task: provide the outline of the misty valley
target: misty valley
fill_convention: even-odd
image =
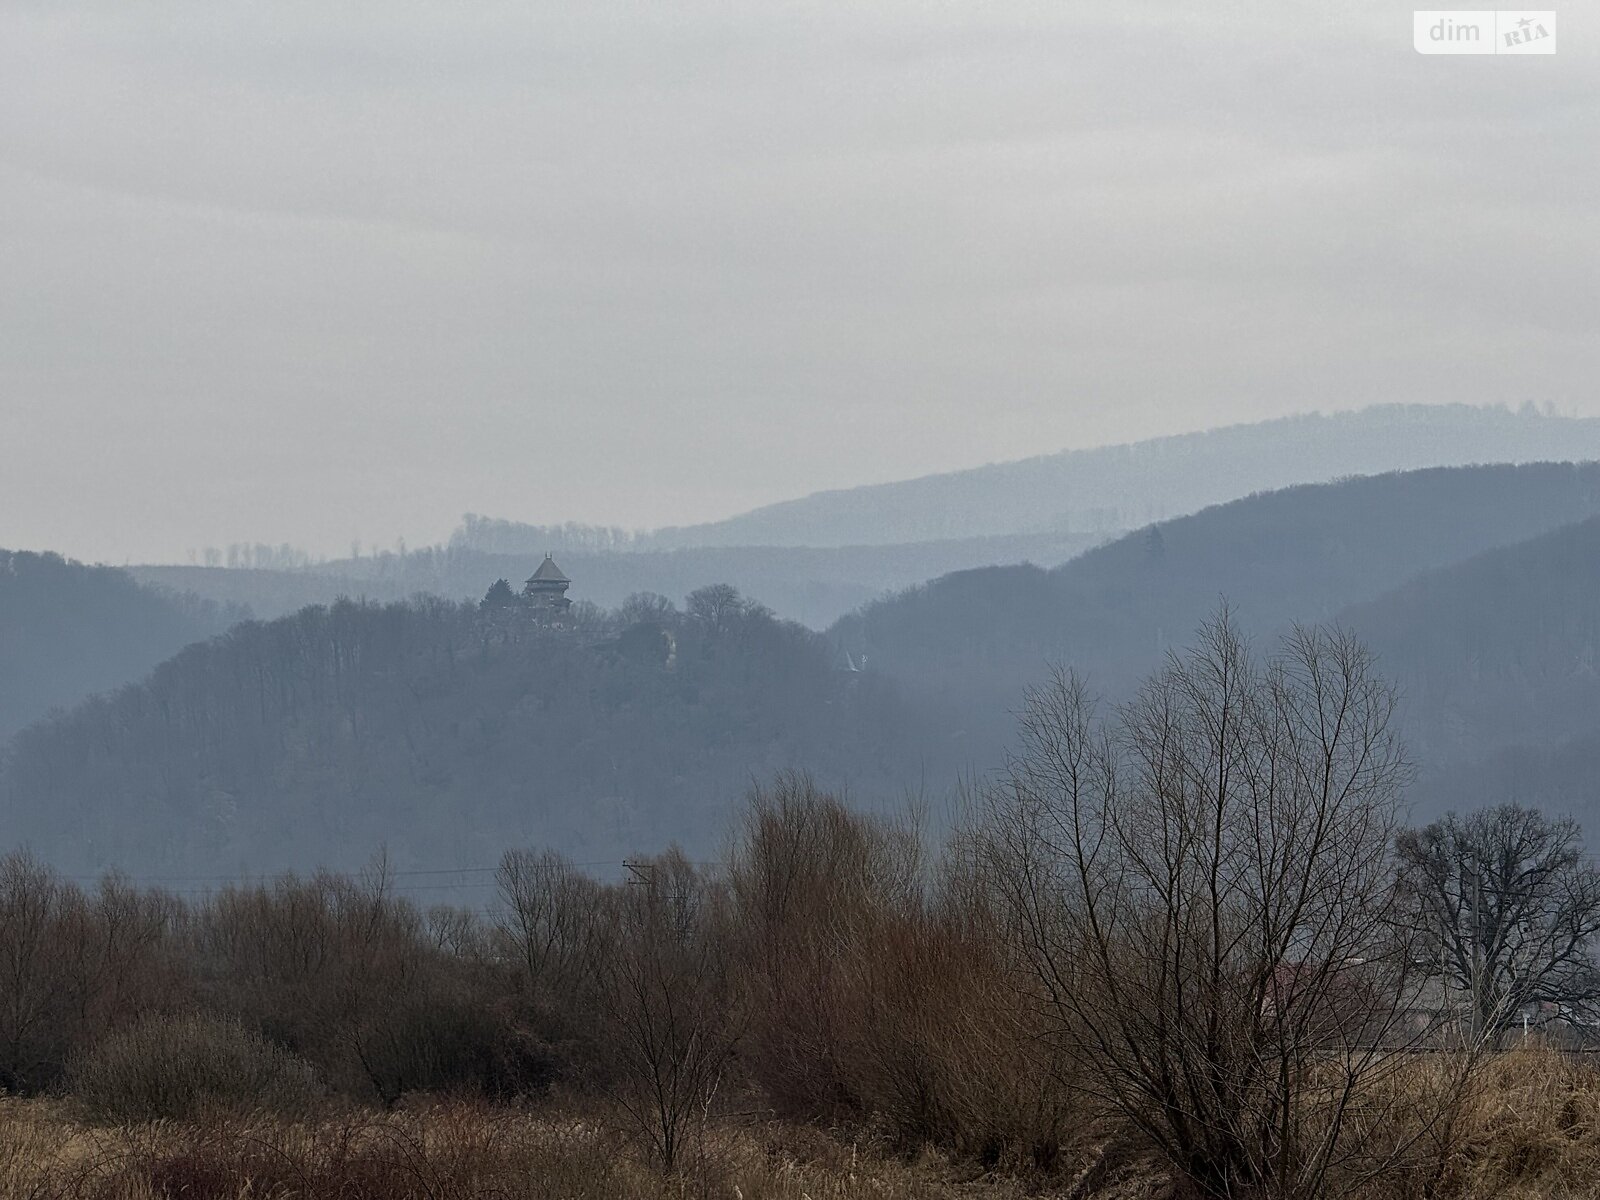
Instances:
[[[1535,1200],[1600,1195],[1600,180],[1600,46],[1579,12],[1412,13],[1376,5],[784,0],[784,4],[13,0],[0,20],[0,1200]]]
[[[190,570],[206,595],[33,553],[6,556],[0,711],[9,740],[0,777],[4,837],[74,876],[120,871],[132,879],[253,878],[323,867],[355,871],[382,849],[396,869],[438,871],[434,900],[478,904],[482,876],[507,848],[537,846],[620,873],[624,859],[677,844],[697,860],[718,856],[747,789],[786,770],[802,770],[867,813],[923,809],[933,838],[959,821],[964,782],[1004,767],[1026,691],[1057,665],[1078,670],[1106,702],[1122,701],[1222,603],[1247,635],[1267,640],[1300,623],[1331,623],[1361,636],[1404,697],[1397,717],[1414,769],[1406,801],[1416,820],[1514,798],[1592,822],[1600,817],[1584,784],[1600,741],[1595,592],[1600,585],[1600,465],[1541,463],[1427,468],[1254,493],[1100,540],[1057,563],[974,567],[888,591],[815,630],[777,614],[761,594],[713,577],[692,581],[634,547],[560,550],[563,609],[494,602],[493,583],[513,601],[545,556],[453,545],[384,564],[397,578],[370,597],[348,565]],[[841,557],[816,558],[817,586],[871,588]],[[262,621],[295,588],[319,601]],[[776,590],[790,609],[806,581]],[[853,540],[869,558],[865,515]]]
[[[591,1187],[639,1188],[631,1172],[762,1153],[706,1106],[726,1083],[791,1120],[880,1121],[887,1139],[871,1171],[896,1176],[896,1149],[928,1142],[1016,1181],[1068,1172],[1147,1181],[1177,1161],[1203,1191],[1330,1184],[1333,1151],[1368,1165],[1416,1157],[1422,1131],[1469,1086],[1512,1089],[1533,1028],[1560,1056],[1600,1030],[1600,978],[1589,952],[1600,923],[1600,877],[1582,846],[1600,819],[1600,461],[1472,462],[1334,478],[1220,500],[1168,494],[1165,518],[1130,530],[983,532],[975,542],[872,543],[899,500],[868,488],[835,548],[654,549],[646,536],[470,518],[448,546],[325,564],[291,552],[233,553],[235,565],[116,569],[20,550],[0,559],[0,708],[8,738],[0,771],[0,928],[12,1001],[0,1026],[0,1084],[22,1095],[65,1087],[89,1122],[198,1117],[259,1095],[263,1141],[336,1190],[353,1164],[281,1141],[311,1111],[329,1136],[395,1139],[438,1176],[542,1169]],[[469,1168],[430,1145],[432,1122],[327,1116],[328,1094],[385,1111],[410,1095],[583,1096],[622,1115],[622,1176],[591,1179],[534,1124]],[[1195,1010],[1245,1040],[1193,1067],[1225,1075],[1236,1105],[1290,1106],[1293,1144],[1265,1154],[1236,1123],[1203,1134],[1165,1112],[1164,1087],[1184,1087]],[[1340,418],[1345,431],[1433,421],[1438,457],[1477,459],[1474,411],[1373,410]],[[717,566],[772,584],[781,607],[876,592],[815,629],[726,580],[704,579],[675,598],[654,589]],[[972,566],[893,589],[882,569],[1025,546],[1054,548],[1055,561]],[[1292,422],[1190,440],[1190,454],[1292,457]],[[1151,1135],[1143,1150],[1075,1127],[1085,1089]],[[1350,1057],[1342,1100],[1283,1062]],[[266,1168],[219,1142],[206,1169],[231,1179]],[[1118,458],[1176,479],[1171,456],[1133,446]],[[1549,417],[1489,413],[1538,439]],[[1231,938],[1183,948],[1211,920]],[[1116,1039],[1136,1035],[1156,1048],[1125,1059]],[[939,478],[921,484],[921,504],[938,508]]]

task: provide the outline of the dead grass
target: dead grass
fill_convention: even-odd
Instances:
[[[383,1115],[361,1113],[304,1124],[263,1116],[213,1119],[202,1125],[163,1122],[103,1129],[83,1124],[63,1105],[48,1101],[0,1100],[0,1197],[33,1200],[430,1200],[624,1200],[631,1198],[730,1200],[940,1200],[981,1195],[999,1200],[1023,1194],[1019,1186],[1002,1180],[973,1179],[935,1155],[903,1162],[809,1130],[777,1126],[717,1129],[678,1175],[666,1178],[647,1163],[617,1131],[600,1124],[477,1104],[441,1103]]]
[[[1503,1197],[1507,1200],[1600,1195],[1600,1063],[1587,1056],[1570,1056],[1535,1046],[1500,1055],[1485,1065],[1468,1090],[1454,1136],[1442,1147],[1433,1194],[1446,1197]]]
[[[1135,1157],[1080,1191],[1069,1174],[1029,1181],[986,1175],[930,1150],[908,1158],[811,1128],[779,1123],[716,1126],[690,1151],[683,1171],[663,1177],[615,1122],[472,1102],[424,1102],[385,1114],[349,1110],[306,1123],[265,1114],[116,1126],[93,1126],[67,1102],[0,1098],[0,1200],[692,1200],[1015,1200],[1026,1195],[1105,1200],[1153,1200],[1174,1194],[1161,1172]],[[1348,1195],[1366,1200],[1522,1200],[1600,1195],[1600,1064],[1535,1047],[1501,1055],[1480,1069],[1454,1124],[1419,1143],[1405,1168]],[[1423,1097],[1450,1067],[1442,1057],[1419,1058],[1405,1085]]]

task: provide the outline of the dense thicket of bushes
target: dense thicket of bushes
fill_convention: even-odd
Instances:
[[[1158,1176],[1173,1169],[1137,1125],[1120,1120],[1080,1043],[1064,1034],[1051,978],[1027,967],[1031,943],[994,878],[997,826],[978,828],[931,863],[914,826],[857,815],[798,775],[756,790],[725,865],[701,868],[675,852],[639,862],[632,882],[604,885],[555,854],[518,851],[505,855],[493,915],[412,906],[380,863],[358,877],[323,874],[181,898],[107,880],[87,891],[16,854],[0,862],[0,1065],[8,1092],[65,1094],[70,1113],[91,1121],[224,1120],[215,1132],[126,1170],[235,1179],[309,1155],[295,1171],[344,1187],[345,1171],[385,1178],[458,1161],[450,1137],[484,1138],[484,1164],[509,1145],[549,1145],[551,1170],[576,1171],[558,1128],[511,1127],[482,1109],[458,1110],[431,1134],[413,1119],[394,1147],[322,1133],[290,1137],[270,1120],[307,1117],[333,1131],[356,1108],[424,1110],[428,1094],[481,1101],[513,1098],[595,1118],[629,1148],[627,1160],[705,1181],[727,1171],[731,1119],[763,1114],[867,1134],[887,1150],[937,1147],[954,1162],[1065,1181]],[[1383,1196],[1455,1194],[1478,1174],[1461,1145],[1485,1129],[1463,1109],[1462,1069],[1428,1054],[1383,1077],[1362,1104],[1382,1108]],[[260,1144],[284,1144],[262,1160],[239,1141],[242,1118]],[[943,1194],[902,1180],[906,1196]]]
[[[268,1100],[278,1110],[299,1108],[311,1084],[331,1102],[390,1107],[407,1095],[431,1092],[505,1098],[557,1095],[611,1105],[663,1164],[695,1155],[707,1118],[726,1109],[873,1126],[904,1148],[933,1143],[985,1162],[1052,1166],[1079,1127],[1055,1060],[1036,1052],[1041,1032],[965,868],[929,865],[912,826],[856,814],[799,774],[755,790],[726,866],[697,866],[676,851],[637,862],[630,883],[602,884],[553,853],[510,851],[499,869],[500,901],[488,914],[444,908],[421,912],[399,891],[382,861],[355,877],[323,873],[188,897],[132,889],[112,877],[88,890],[17,853],[0,862],[0,1066],[6,1090],[32,1095],[64,1088],[98,1118],[137,1119]]]
[[[70,1094],[86,1113],[96,1118],[120,1122],[199,1117],[216,1108],[247,1109],[287,1115],[310,1113],[322,1093],[312,1067],[265,1037],[233,1021],[200,1014],[178,1016],[152,1016],[110,1033],[70,1058],[65,1081]]]

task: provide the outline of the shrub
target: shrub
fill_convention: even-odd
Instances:
[[[69,1092],[86,1113],[99,1120],[123,1122],[190,1118],[211,1109],[260,1109],[287,1115],[306,1112],[315,1105],[322,1091],[311,1065],[237,1023],[197,1014],[148,1019],[106,1038],[69,1062],[66,1081]]]
[[[402,997],[381,1021],[374,1021],[358,1032],[352,1044],[366,1085],[349,1078],[346,1091],[392,1108],[405,1094],[424,1092],[509,1098],[543,1091],[556,1075],[560,1063],[556,1055],[515,1028],[502,1012],[464,990],[453,995],[438,990]]]

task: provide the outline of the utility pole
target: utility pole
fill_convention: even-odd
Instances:
[[[1473,1040],[1474,1046],[1485,1032],[1483,1028],[1484,990],[1481,938],[1481,869],[1474,864],[1473,873],[1473,914],[1472,931],[1473,943],[1472,964]]]
[[[632,886],[644,886],[653,887],[656,881],[656,874],[657,864],[648,861],[642,862],[624,861],[623,865],[631,877],[626,882]]]

